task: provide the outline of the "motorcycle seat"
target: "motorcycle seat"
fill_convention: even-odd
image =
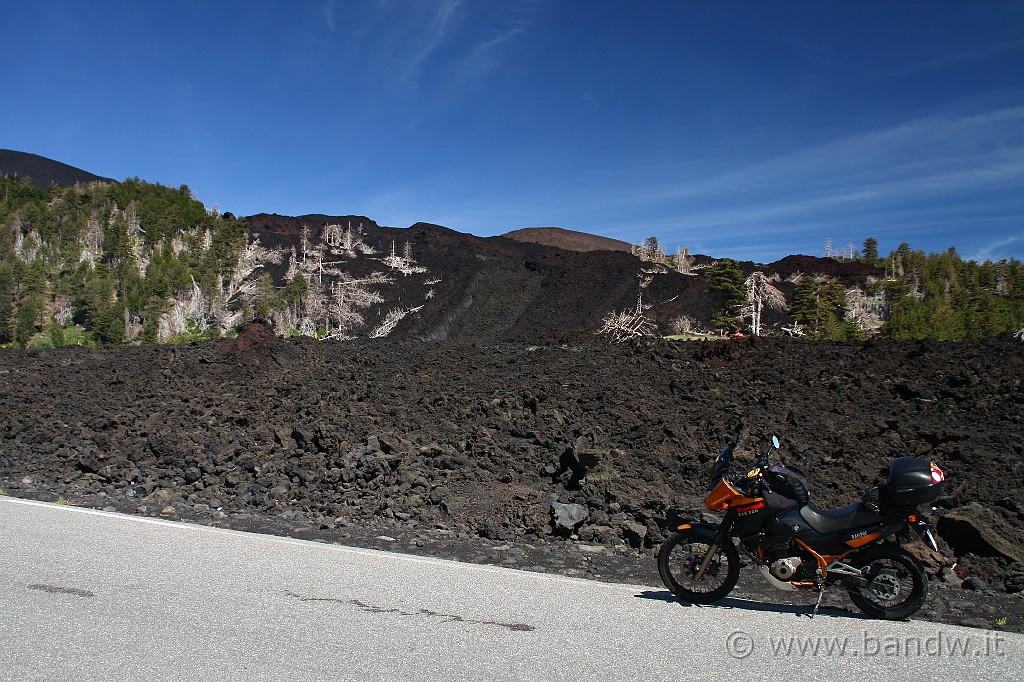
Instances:
[[[839,531],[873,524],[882,520],[882,516],[867,509],[860,501],[839,509],[830,511],[818,509],[809,503],[800,509],[800,515],[816,532],[823,533]]]

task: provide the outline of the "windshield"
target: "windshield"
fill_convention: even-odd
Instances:
[[[714,469],[716,472],[720,472],[728,468],[733,459],[733,446],[730,444],[725,447],[717,457],[714,464]]]

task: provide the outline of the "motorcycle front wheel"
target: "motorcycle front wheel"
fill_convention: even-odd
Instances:
[[[659,573],[664,583],[673,594],[684,601],[697,604],[709,604],[721,600],[735,587],[739,576],[739,556],[733,544],[728,540],[717,549],[700,580],[696,580],[696,575],[714,540],[705,533],[691,528],[675,532],[662,544],[658,557]]]
[[[866,584],[848,587],[849,595],[854,604],[869,616],[881,619],[901,619],[909,617],[921,607],[927,597],[928,583],[926,572],[918,560],[901,548],[891,545],[880,545],[870,548],[857,556],[850,563],[861,570]]]

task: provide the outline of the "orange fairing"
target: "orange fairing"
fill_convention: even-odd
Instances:
[[[882,532],[874,532],[861,537],[852,539],[845,541],[845,544],[857,548],[864,546],[882,537]]]
[[[762,497],[751,498],[744,495],[726,481],[724,477],[719,479],[717,483],[708,493],[706,499],[706,508],[714,510],[725,510],[733,506],[748,504],[763,501]]]

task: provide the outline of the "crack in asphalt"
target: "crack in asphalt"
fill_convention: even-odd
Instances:
[[[441,622],[448,623],[456,622],[474,625],[491,625],[505,628],[510,630],[527,632],[538,630],[535,626],[519,623],[506,623],[498,621],[471,619],[457,615],[438,612],[427,609],[420,609],[416,611],[406,611],[398,608],[377,606],[357,599],[343,599],[327,597],[310,597],[287,591],[284,593],[302,602],[329,602],[355,607],[367,613],[386,614],[394,614],[405,617],[411,617],[416,616],[440,619]]]
[[[44,584],[29,584],[27,588],[42,591],[53,594],[66,594],[75,596],[88,598],[95,597],[95,593],[85,590],[77,588],[59,586]]]

